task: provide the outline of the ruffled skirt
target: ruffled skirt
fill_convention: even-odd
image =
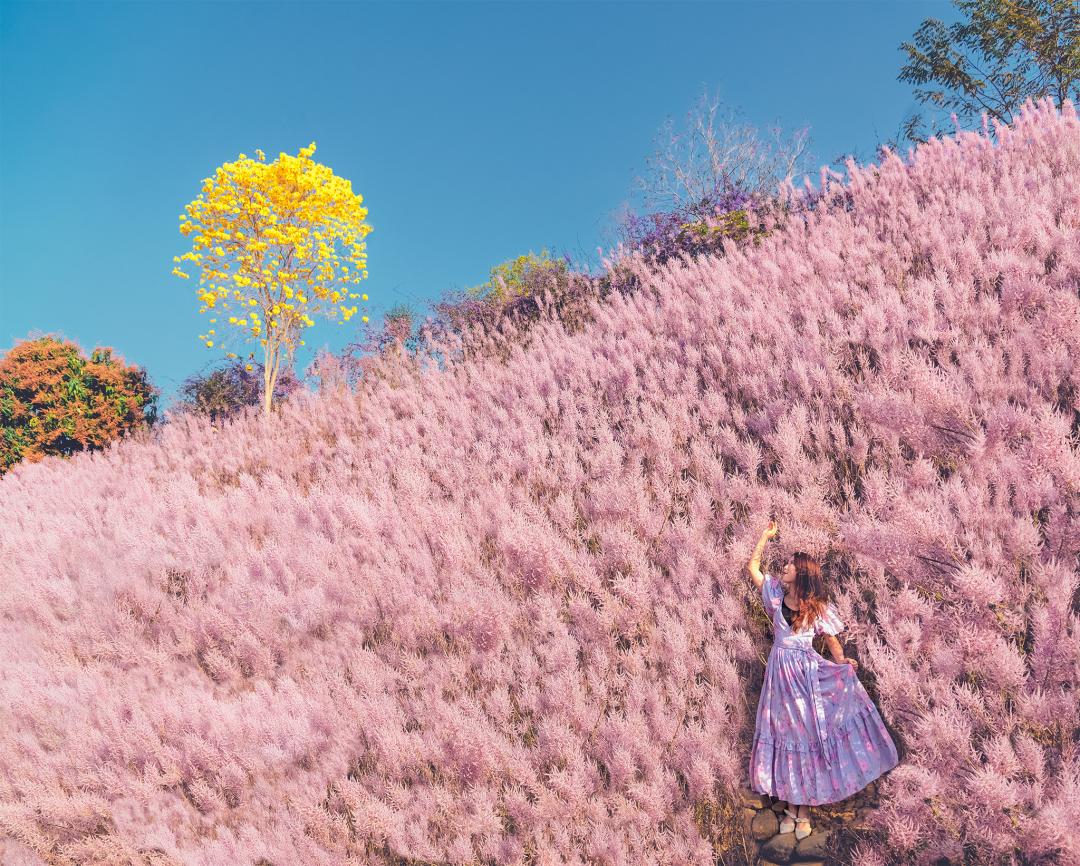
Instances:
[[[802,652],[771,653],[760,698],[750,760],[750,788],[794,804],[818,805],[844,800],[899,763],[896,747],[878,712],[850,664],[838,664],[817,656],[817,695],[809,685],[813,662]],[[826,723],[824,754],[816,733],[820,725],[815,719],[818,701]]]

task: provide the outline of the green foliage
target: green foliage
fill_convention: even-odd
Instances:
[[[153,387],[144,368],[125,365],[122,359],[114,359],[110,348],[96,347],[86,359],[77,343],[48,335],[16,344],[0,361],[0,475],[20,461],[36,462],[49,455],[69,456],[79,451],[103,449],[113,440],[156,424],[158,390]]]
[[[954,111],[960,119],[971,119],[986,111],[989,117],[1008,123],[1026,99],[1050,96],[1059,109],[1066,99],[1080,102],[1080,6],[1073,0],[953,0],[964,19],[949,26],[934,18],[924,20],[911,41],[900,44],[909,57],[897,79],[916,85],[916,98],[937,108]],[[917,113],[907,120],[903,131],[914,142],[924,141],[930,136],[922,131],[922,118]]]
[[[487,282],[466,290],[468,295],[488,301],[494,304],[502,305],[518,297],[530,297],[540,292],[545,282],[551,278],[565,276],[569,266],[564,259],[553,259],[545,248],[538,256],[531,251],[527,254],[506,261],[492,268]]]
[[[723,236],[739,241],[751,236],[761,237],[769,232],[759,226],[751,226],[749,212],[745,209],[738,209],[717,215],[715,218],[708,218],[680,224],[680,229],[695,238],[700,242],[718,242]]]

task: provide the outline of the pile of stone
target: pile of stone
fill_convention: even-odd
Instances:
[[[784,815],[785,803],[743,787],[741,794],[744,828],[757,847],[757,866],[825,866],[829,861],[826,851],[830,837],[842,826],[856,831],[865,828],[867,816],[878,806],[878,785],[876,780],[846,800],[811,808],[810,821],[813,829],[810,835],[800,840],[796,840],[794,832],[779,833],[779,824]]]

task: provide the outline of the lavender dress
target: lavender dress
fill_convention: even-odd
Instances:
[[[762,598],[773,625],[774,636],[759,700],[749,768],[751,789],[796,804],[818,805],[846,799],[898,763],[897,750],[877,710],[851,666],[824,659],[811,645],[814,634],[836,634],[845,627],[831,602],[813,625],[794,633],[782,614],[783,587],[767,573],[762,584]]]

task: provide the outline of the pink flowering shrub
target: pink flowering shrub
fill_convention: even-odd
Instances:
[[[847,645],[901,748],[902,763],[882,780],[882,807],[852,853],[854,863],[1078,863],[1080,811],[1080,565],[1080,377],[1080,119],[1045,102],[993,136],[967,132],[920,147],[911,161],[856,168],[842,194],[752,246],[639,273],[647,290],[597,303],[588,327],[570,336],[555,318],[534,325],[527,345],[423,371],[405,359],[357,388],[296,395],[268,420],[249,410],[222,429],[191,416],[166,425],[153,441],[121,441],[104,453],[18,466],[0,482],[0,861],[18,864],[378,864],[406,859],[455,864],[713,864],[711,807],[731,800],[744,780],[758,687],[771,636],[743,566],[772,510],[782,526],[775,564],[797,547],[825,558]]]

